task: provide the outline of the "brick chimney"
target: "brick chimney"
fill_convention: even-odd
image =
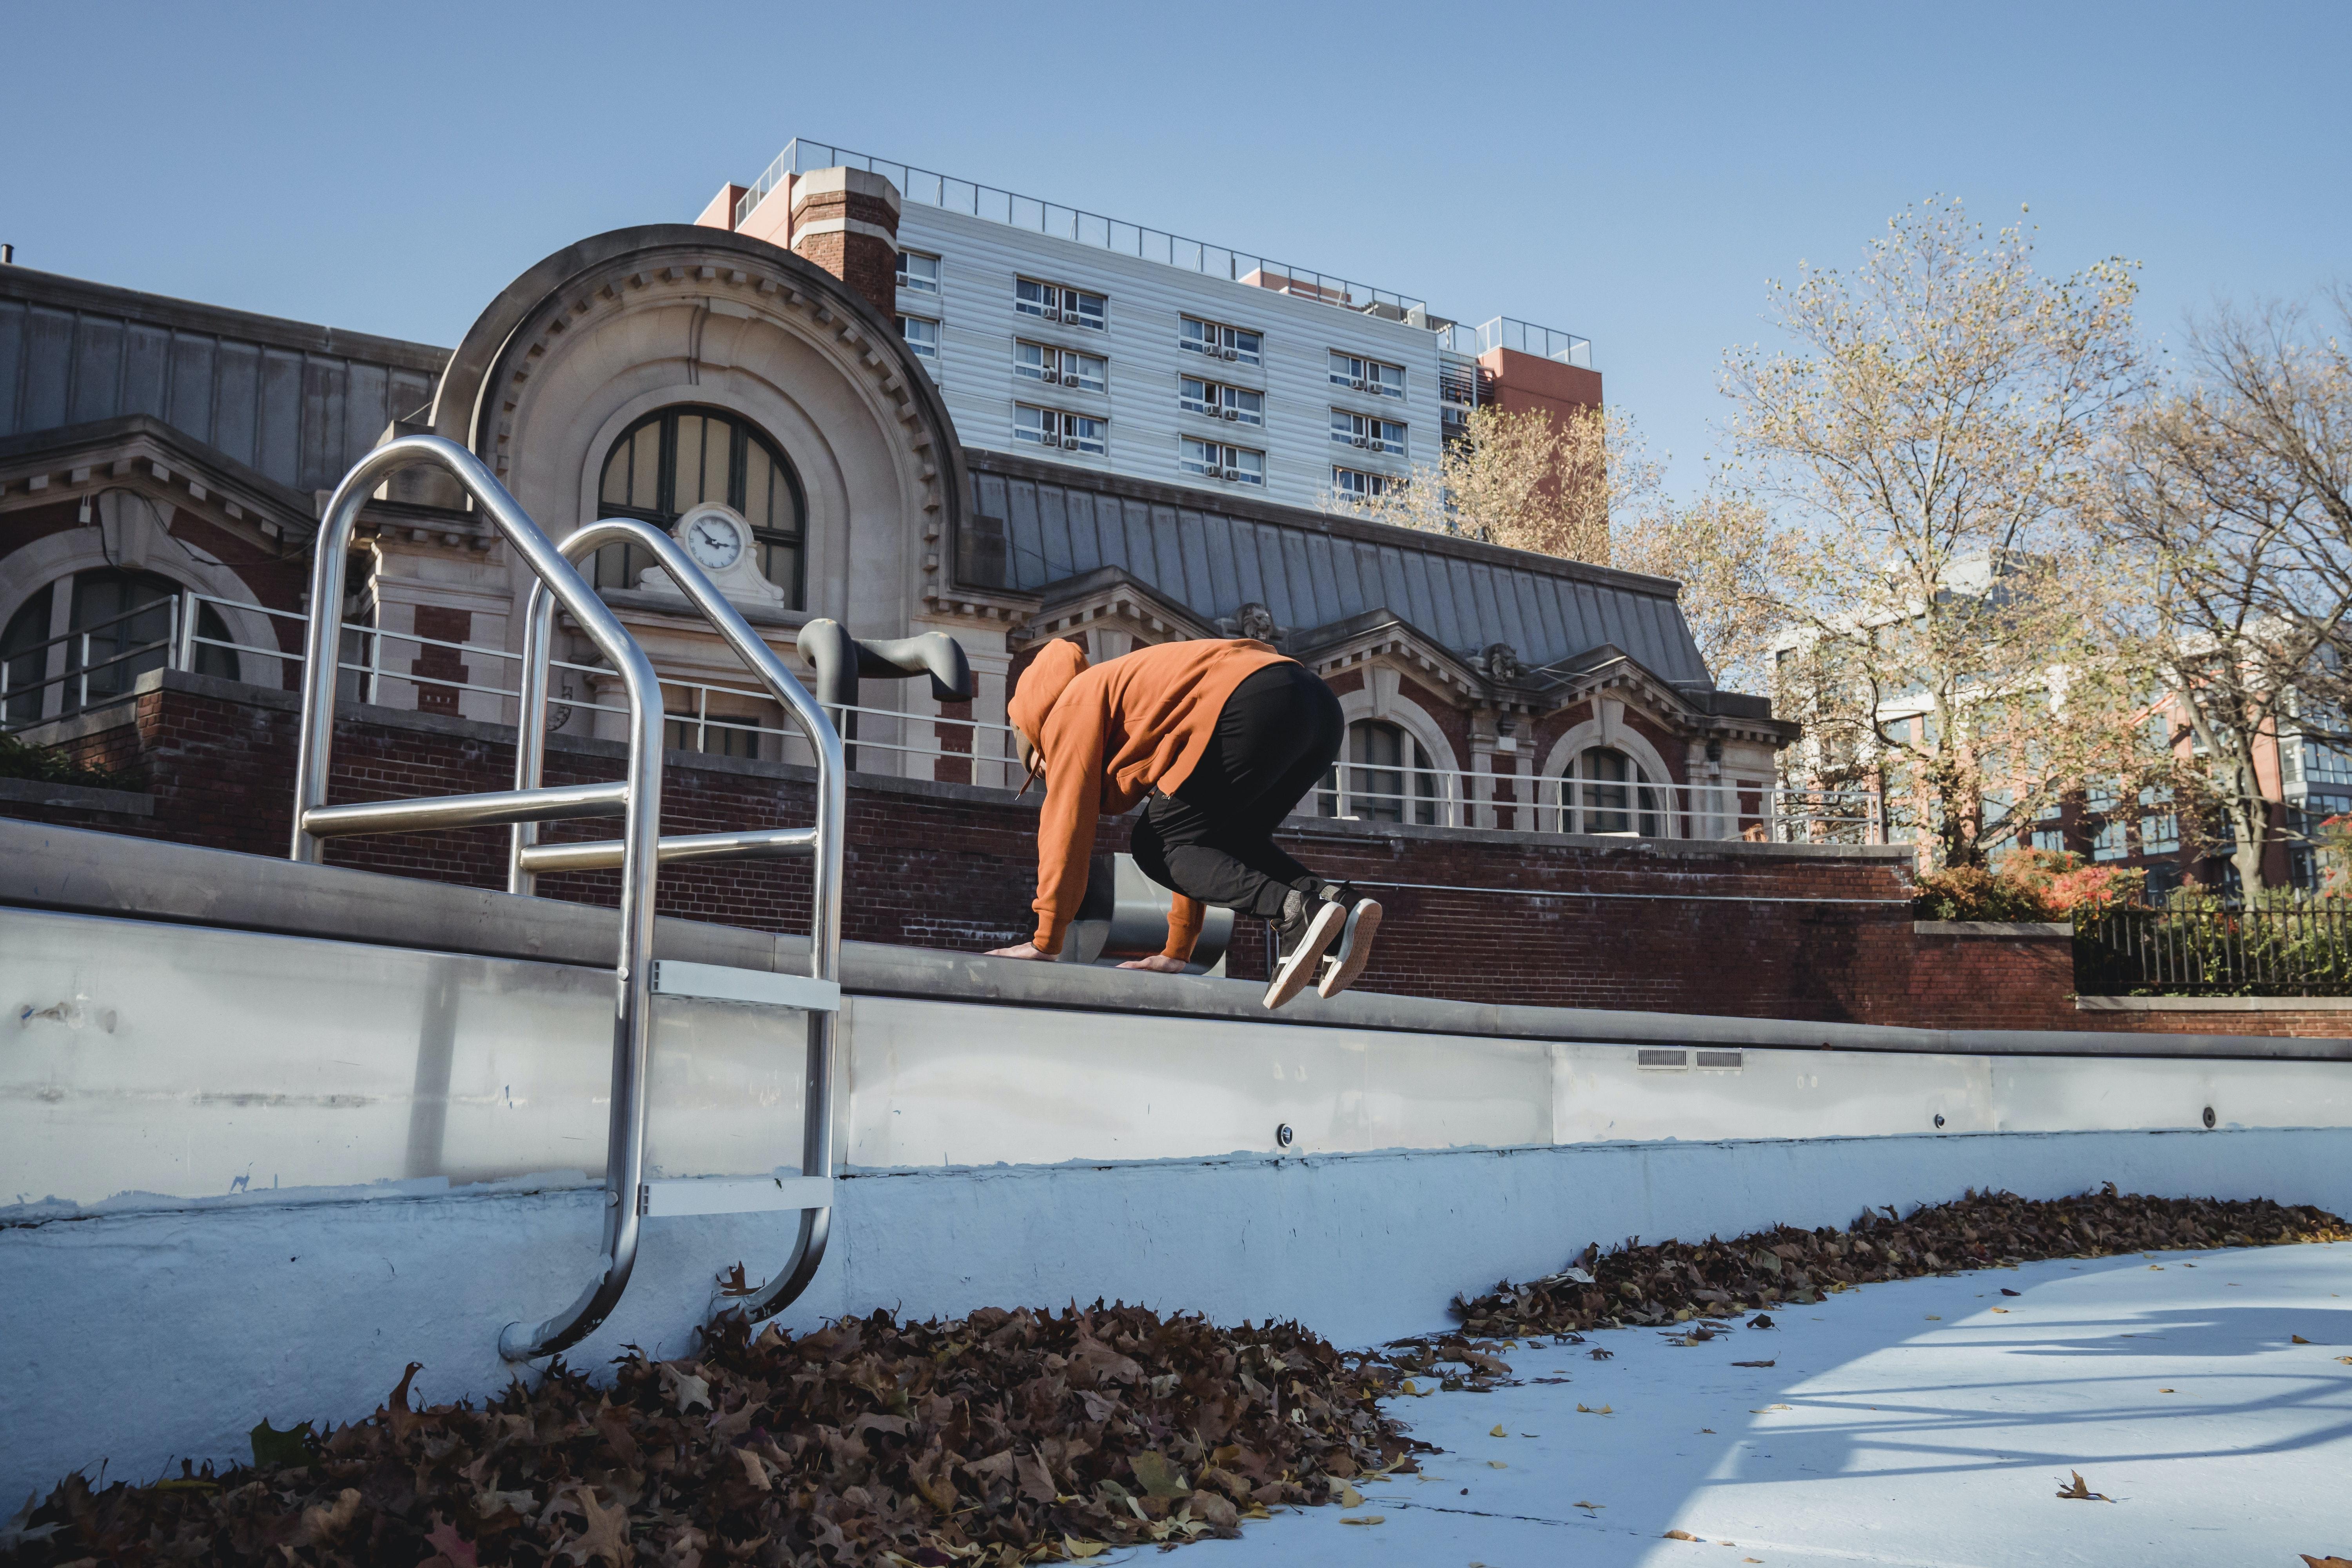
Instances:
[[[837,167],[801,174],[793,179],[790,192],[789,249],[845,280],[887,319],[896,311],[897,233],[901,203],[899,194],[887,179],[863,170]]]

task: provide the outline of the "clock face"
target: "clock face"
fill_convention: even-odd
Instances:
[[[711,509],[690,513],[680,524],[680,539],[690,558],[707,572],[719,573],[732,567],[744,555],[745,537],[741,525],[727,513]]]

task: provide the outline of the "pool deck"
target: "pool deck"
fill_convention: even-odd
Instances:
[[[2352,1243],[2053,1262],[1864,1288],[1686,1349],[1651,1330],[1593,1333],[1585,1347],[1542,1345],[1505,1352],[1518,1377],[1569,1381],[1396,1401],[1418,1436],[1444,1447],[1415,1476],[1370,1485],[1361,1507],[1315,1509],[1246,1526],[1244,1539],[1187,1550],[1207,1568],[1325,1564],[1511,1568],[1539,1564],[1877,1563],[1995,1568],[2021,1563],[2300,1564],[2299,1555],[2352,1552]],[[2056,1497],[2075,1471],[2112,1503]]]

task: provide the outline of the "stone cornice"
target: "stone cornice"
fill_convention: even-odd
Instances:
[[[283,552],[307,546],[316,511],[313,500],[152,416],[131,415],[74,426],[49,428],[0,439],[0,510],[45,504],[127,484],[167,497],[175,509],[184,509],[267,547]]]

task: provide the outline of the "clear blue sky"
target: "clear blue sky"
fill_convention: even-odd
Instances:
[[[0,232],[25,266],[446,345],[516,272],[579,236],[640,222],[691,219],[722,181],[749,181],[794,133],[1363,279],[1472,321],[1504,312],[1591,337],[1610,399],[1637,415],[1690,486],[1721,410],[1716,378],[1723,348],[1763,336],[1764,284],[1805,259],[1843,264],[1906,202],[1948,192],[1997,225],[2030,201],[2049,270],[2116,253],[2144,262],[2143,322],[2154,337],[2217,299],[2301,294],[2352,273],[2352,142],[2342,107],[2352,5],[1927,5],[965,6],[924,5],[10,5],[0,130]]]

